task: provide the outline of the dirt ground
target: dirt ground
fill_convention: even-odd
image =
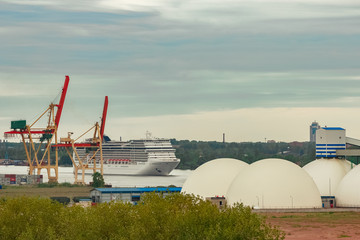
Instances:
[[[285,240],[305,240],[309,239],[313,240],[322,239],[360,239],[360,212],[320,212],[316,213],[259,213],[268,217],[267,220],[270,224],[278,226],[281,230],[285,231],[286,235]]]
[[[90,191],[94,188],[90,187],[62,187],[44,188],[40,188],[36,186],[33,187],[29,186],[22,186],[20,187],[11,187],[3,189],[0,189],[0,198],[3,197],[8,197],[29,196],[52,197],[68,197],[71,199],[76,196],[80,196],[82,197],[86,196],[90,197]]]

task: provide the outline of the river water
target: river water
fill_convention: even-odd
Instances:
[[[174,185],[178,187],[181,187],[187,178],[192,172],[192,170],[181,170],[175,169],[167,176],[127,176],[104,175],[104,179],[106,184],[110,184],[114,187],[148,187],[165,186]],[[28,174],[28,167],[26,166],[0,165],[0,174]],[[67,182],[71,183],[75,182],[74,181],[73,167],[59,167],[59,177],[58,182],[61,183]],[[44,182],[47,182],[47,172],[44,168],[41,173],[44,177]],[[88,183],[93,180],[92,179],[91,175],[85,175],[85,182]]]

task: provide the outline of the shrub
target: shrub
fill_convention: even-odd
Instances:
[[[0,202],[0,239],[135,239],[170,239],[174,240],[191,239],[262,239],[266,240],[275,239],[284,239],[284,233],[275,227],[268,225],[262,216],[252,213],[251,209],[240,204],[220,210],[214,205],[209,202],[190,195],[178,194],[171,194],[164,197],[159,194],[152,193],[144,195],[137,206],[130,203],[116,202],[99,204],[93,207],[85,208],[78,206],[66,207],[59,203],[47,199],[20,197],[22,198],[10,198]]]

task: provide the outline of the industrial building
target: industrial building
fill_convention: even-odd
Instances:
[[[321,128],[316,131],[316,158],[333,158],[338,157],[337,153],[335,152],[338,150],[345,150],[347,141],[345,133],[345,129],[338,127],[323,127],[325,128]]]
[[[233,181],[226,195],[229,206],[239,202],[254,208],[279,209],[288,208],[321,208],[322,205],[319,191],[311,177],[299,166],[287,160],[278,159],[272,158],[274,159],[265,159],[255,162],[242,170],[239,173]]]
[[[355,167],[350,171],[344,177],[340,182],[335,194],[336,203],[338,207],[360,207],[360,165],[358,165]]]
[[[315,121],[310,125],[310,142],[315,142],[316,140],[316,132],[319,128],[320,130],[320,125]]]
[[[221,198],[221,203],[226,202],[230,206],[236,203],[242,203],[253,208],[281,209],[290,208],[352,207],[360,207],[360,167],[346,160],[346,156],[360,156],[360,149],[349,149],[348,146],[360,146],[360,140],[347,137],[345,129],[338,127],[330,127],[318,128],[318,124],[314,124],[316,140],[316,159],[302,168],[291,162],[280,159],[263,159],[249,165],[240,160],[232,159],[216,159],[204,164],[196,169],[184,183],[182,192],[198,195],[204,199]]]
[[[182,192],[198,195],[205,199],[224,196],[228,205],[232,206],[236,203],[242,203],[253,208],[321,208],[322,205],[319,191],[311,177],[300,167],[289,161],[281,159],[264,159],[253,163],[249,165],[240,160],[232,159],[217,159],[204,164],[196,169],[193,173],[185,182],[183,186]]]
[[[313,161],[305,165],[303,169],[312,177],[320,192],[321,196],[334,196],[339,184],[344,177],[355,165],[350,162],[343,159],[331,158],[327,159],[325,158],[321,158]]]
[[[183,185],[182,192],[188,194],[193,194],[200,197],[204,200],[209,197],[220,196],[225,196],[227,192],[228,188],[232,182],[234,178],[242,168],[243,168],[249,165],[242,161],[236,159],[228,158],[219,158],[205,163],[197,168],[193,172],[187,179]]]
[[[181,187],[168,187],[170,188],[162,187],[157,188],[96,188],[91,191],[90,196],[93,203],[101,203],[115,201],[129,202],[135,204],[140,201],[141,197],[144,193],[151,193],[149,192],[161,193],[165,196],[172,193],[176,193],[181,191]]]
[[[317,159],[303,167],[314,180],[321,194],[324,206],[327,202],[331,202],[330,207],[360,207],[360,168],[352,163],[346,160],[346,156],[360,156],[360,152],[359,149],[349,149],[348,146],[360,146],[360,141],[346,136],[346,130],[339,127],[326,127],[316,130],[316,155]]]

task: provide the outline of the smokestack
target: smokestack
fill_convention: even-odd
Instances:
[[[223,133],[223,143],[225,143],[225,133]]]

